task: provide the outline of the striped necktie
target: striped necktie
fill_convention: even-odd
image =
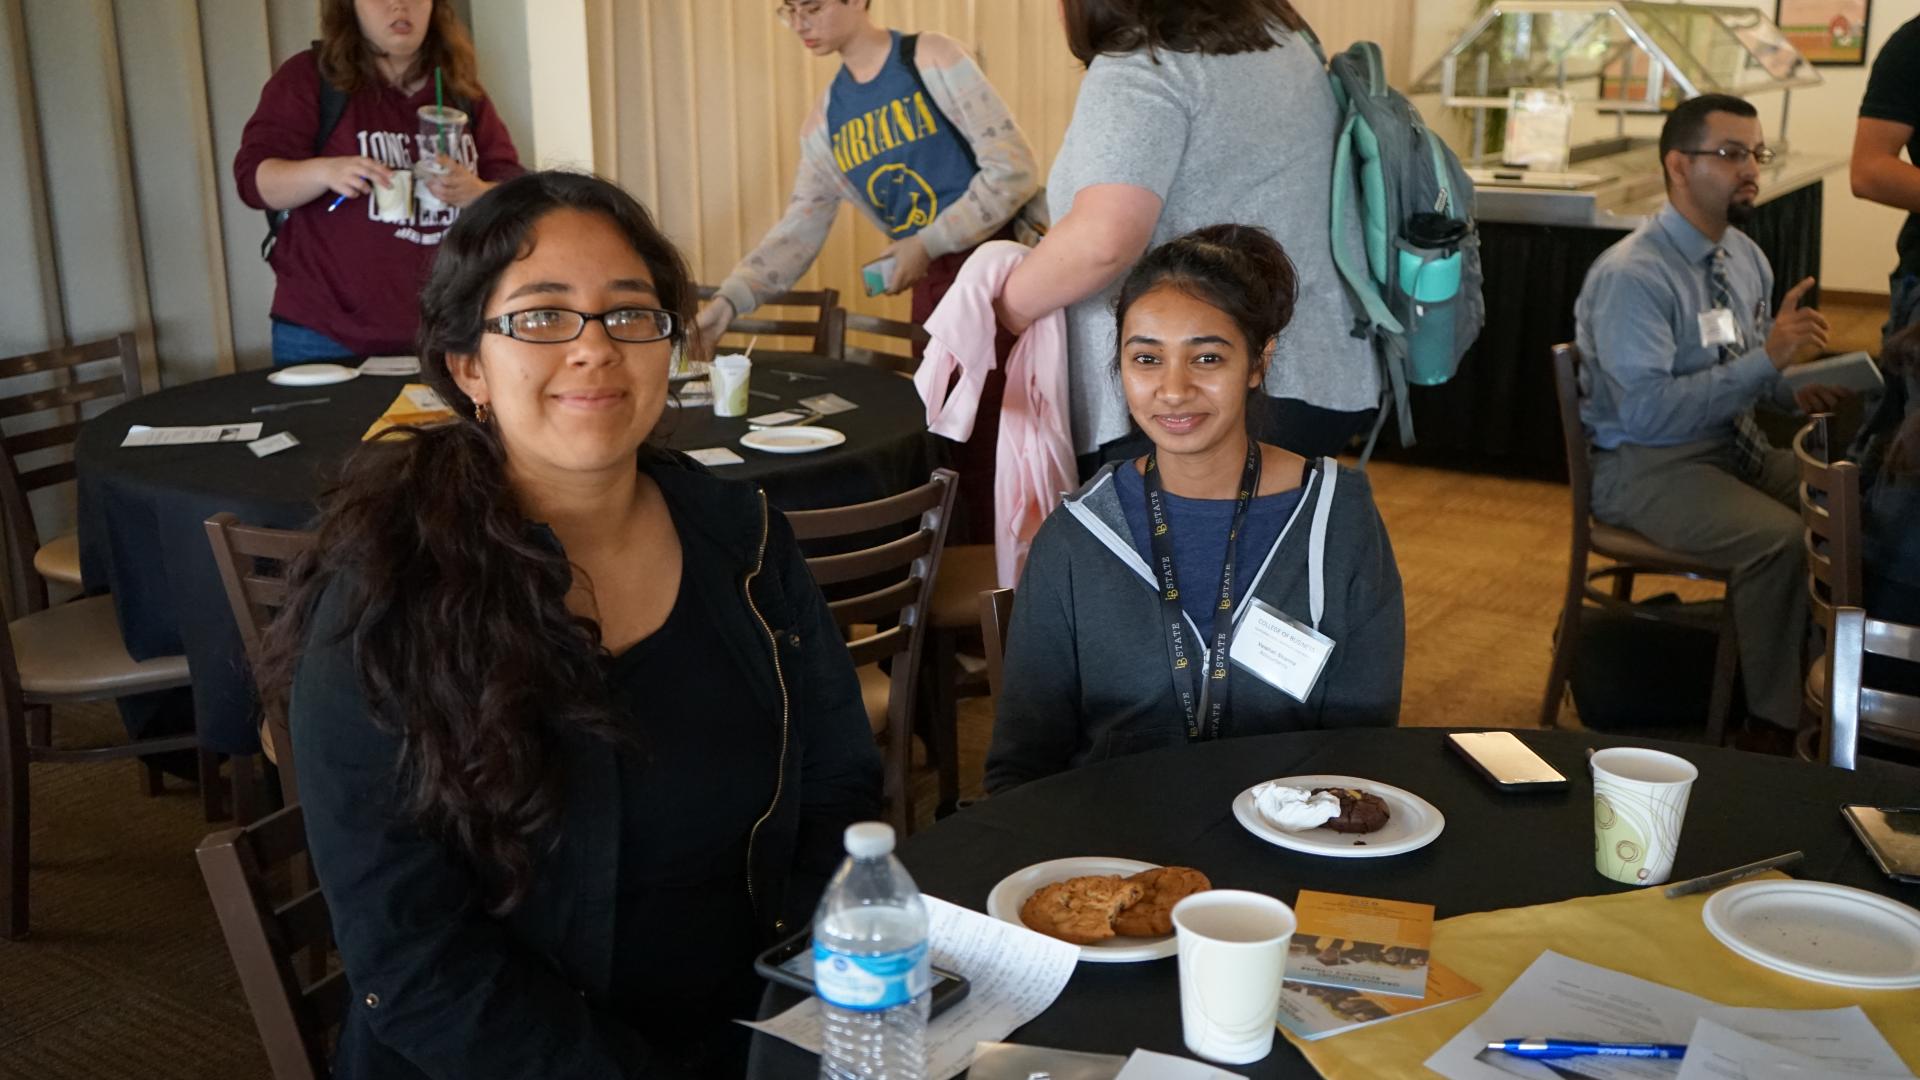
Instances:
[[[1736,417],[1733,445],[1733,464],[1738,473],[1750,479],[1757,479],[1763,471],[1766,456],[1772,447],[1765,433],[1758,427],[1750,407]],[[1719,350],[1719,361],[1724,364],[1736,358],[1745,347],[1745,324],[1738,316],[1727,265],[1727,256],[1724,247],[1715,246],[1708,261],[1713,307],[1735,313],[1737,345],[1722,344]]]

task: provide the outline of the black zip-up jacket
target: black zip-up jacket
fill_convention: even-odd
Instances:
[[[506,918],[488,916],[474,871],[456,852],[422,832],[406,814],[394,771],[401,739],[373,722],[364,700],[337,588],[321,600],[293,688],[290,717],[308,836],[352,990],[332,1073],[339,1078],[603,1078],[676,1076],[624,1022],[607,1012],[623,814],[614,749],[585,735],[564,739],[558,748],[567,784],[557,852],[541,861],[529,896]],[[761,938],[769,944],[803,927],[841,856],[844,826],[880,814],[880,766],[848,653],[784,519],[752,485],[718,479],[681,457],[648,454],[644,467],[672,504],[686,544],[709,545],[724,558],[686,562],[724,568],[730,580],[703,583],[702,595],[734,595],[739,601],[707,611],[736,652],[781,755],[773,801],[749,841],[748,884]]]

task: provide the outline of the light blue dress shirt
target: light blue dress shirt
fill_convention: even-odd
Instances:
[[[1773,273],[1764,253],[1747,235],[1731,227],[1717,246],[1668,203],[1646,224],[1603,253],[1589,270],[1576,303],[1577,340],[1583,359],[1581,416],[1593,445],[1604,450],[1624,445],[1669,446],[1733,436],[1736,420],[1763,398],[1791,410],[1792,396],[1764,348],[1772,323]],[[1723,363],[1721,344],[1703,344],[1699,316],[1713,309],[1712,259],[1716,246],[1724,248],[1737,338]]]

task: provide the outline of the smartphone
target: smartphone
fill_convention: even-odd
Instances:
[[[764,978],[809,994],[813,993],[813,957],[811,931],[806,930],[767,950],[756,959],[755,969]],[[937,1017],[946,1009],[964,999],[970,991],[970,984],[964,976],[933,966],[930,1008],[930,1016]]]
[[[1448,743],[1499,789],[1509,791],[1537,791],[1563,789],[1568,780],[1509,731],[1472,732],[1447,735]]]
[[[1847,803],[1841,807],[1843,815],[1882,871],[1889,877],[1903,882],[1920,884],[1920,807],[1877,807]]]
[[[862,266],[862,278],[867,295],[876,296],[887,291],[893,280],[897,265],[895,257],[885,256]]]

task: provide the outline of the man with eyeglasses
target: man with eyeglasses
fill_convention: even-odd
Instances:
[[[1581,417],[1591,444],[1593,515],[1727,572],[1749,713],[1766,722],[1748,736],[1756,749],[1786,746],[1798,720],[1807,607],[1794,460],[1790,452],[1771,447],[1752,419],[1755,405],[1823,412],[1838,404],[1844,393],[1824,386],[1793,391],[1779,373],[1789,365],[1817,357],[1830,331],[1820,311],[1799,305],[1815,279],[1802,280],[1786,293],[1778,313],[1772,312],[1773,270],[1757,244],[1737,228],[1753,216],[1762,166],[1772,161],[1755,108],[1736,96],[1704,95],[1679,104],[1662,127],[1659,150],[1669,201],[1652,219],[1605,252],[1589,271],[1576,303],[1577,339],[1583,359]]]

